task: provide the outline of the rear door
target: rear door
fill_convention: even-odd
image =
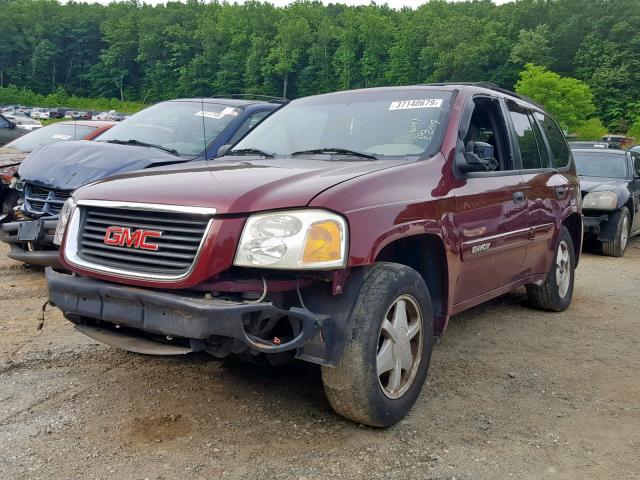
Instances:
[[[629,152],[632,159],[632,179],[629,184],[629,189],[633,198],[634,207],[632,228],[632,232],[636,232],[640,230],[640,152]]]
[[[529,227],[528,212],[522,175],[514,169],[511,142],[500,101],[497,97],[474,97],[475,106],[467,136],[464,141],[467,147],[473,141],[488,143],[494,147],[494,155],[500,166],[493,172],[469,173],[463,176],[463,185],[455,190],[456,212],[453,216],[454,227],[460,236],[460,254],[462,263],[454,294],[454,303],[473,302],[473,298],[514,282],[519,278],[529,239]]]
[[[540,160],[540,167],[534,164],[535,150],[533,146],[523,154],[523,177],[525,181],[530,215],[531,240],[524,266],[526,274],[534,275],[547,273],[555,247],[553,240],[560,226],[559,222],[565,212],[570,206],[575,194],[574,190],[578,188],[579,180],[570,169],[571,154],[564,135],[553,119],[539,111],[527,112]]]

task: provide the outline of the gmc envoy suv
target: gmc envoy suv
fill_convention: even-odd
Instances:
[[[382,427],[398,423],[414,404],[426,378],[435,337],[443,334],[452,315],[525,285],[531,306],[558,312],[569,307],[582,240],[581,194],[571,153],[559,126],[533,102],[490,84],[440,84],[347,91],[298,99],[278,110],[217,159],[124,174],[79,188],[65,203],[55,235],[64,271],[50,268],[46,271],[48,297],[80,331],[101,342],[139,353],[164,354],[206,351],[216,356],[265,357],[273,362],[292,357],[320,364],[327,398],[337,413],[363,424]]]

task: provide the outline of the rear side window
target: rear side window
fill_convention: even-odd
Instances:
[[[540,113],[536,112],[535,115],[540,124],[543,133],[547,140],[550,149],[552,166],[556,168],[561,168],[568,165],[570,157],[570,152],[564,136],[562,132],[553,120],[549,117]]]
[[[640,177],[640,152],[639,154],[633,153],[631,153],[633,160],[633,165],[634,175],[636,178]]]
[[[541,154],[545,149],[544,144],[540,142],[541,139],[537,136],[534,126],[535,123],[527,110],[512,102],[508,102],[509,112],[516,135],[519,146],[522,162],[523,169],[534,169],[545,168],[548,166],[546,156]]]

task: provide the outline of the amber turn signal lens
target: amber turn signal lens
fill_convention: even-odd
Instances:
[[[341,260],[341,256],[342,234],[341,227],[337,222],[331,221],[323,221],[311,225],[307,233],[302,260],[304,264],[337,261]]]

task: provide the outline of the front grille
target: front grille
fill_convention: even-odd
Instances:
[[[38,186],[27,183],[24,188],[24,200],[23,209],[28,215],[36,218],[45,217],[51,217],[58,216],[66,200],[70,197],[70,193]]]
[[[179,276],[188,272],[195,260],[207,228],[210,218],[192,214],[182,213],[96,207],[81,207],[81,214],[77,254],[81,259],[96,265],[137,273]],[[150,240],[159,247],[155,251],[132,247],[104,244],[108,227],[127,227],[132,234],[138,230],[149,230],[161,232],[161,237]]]

